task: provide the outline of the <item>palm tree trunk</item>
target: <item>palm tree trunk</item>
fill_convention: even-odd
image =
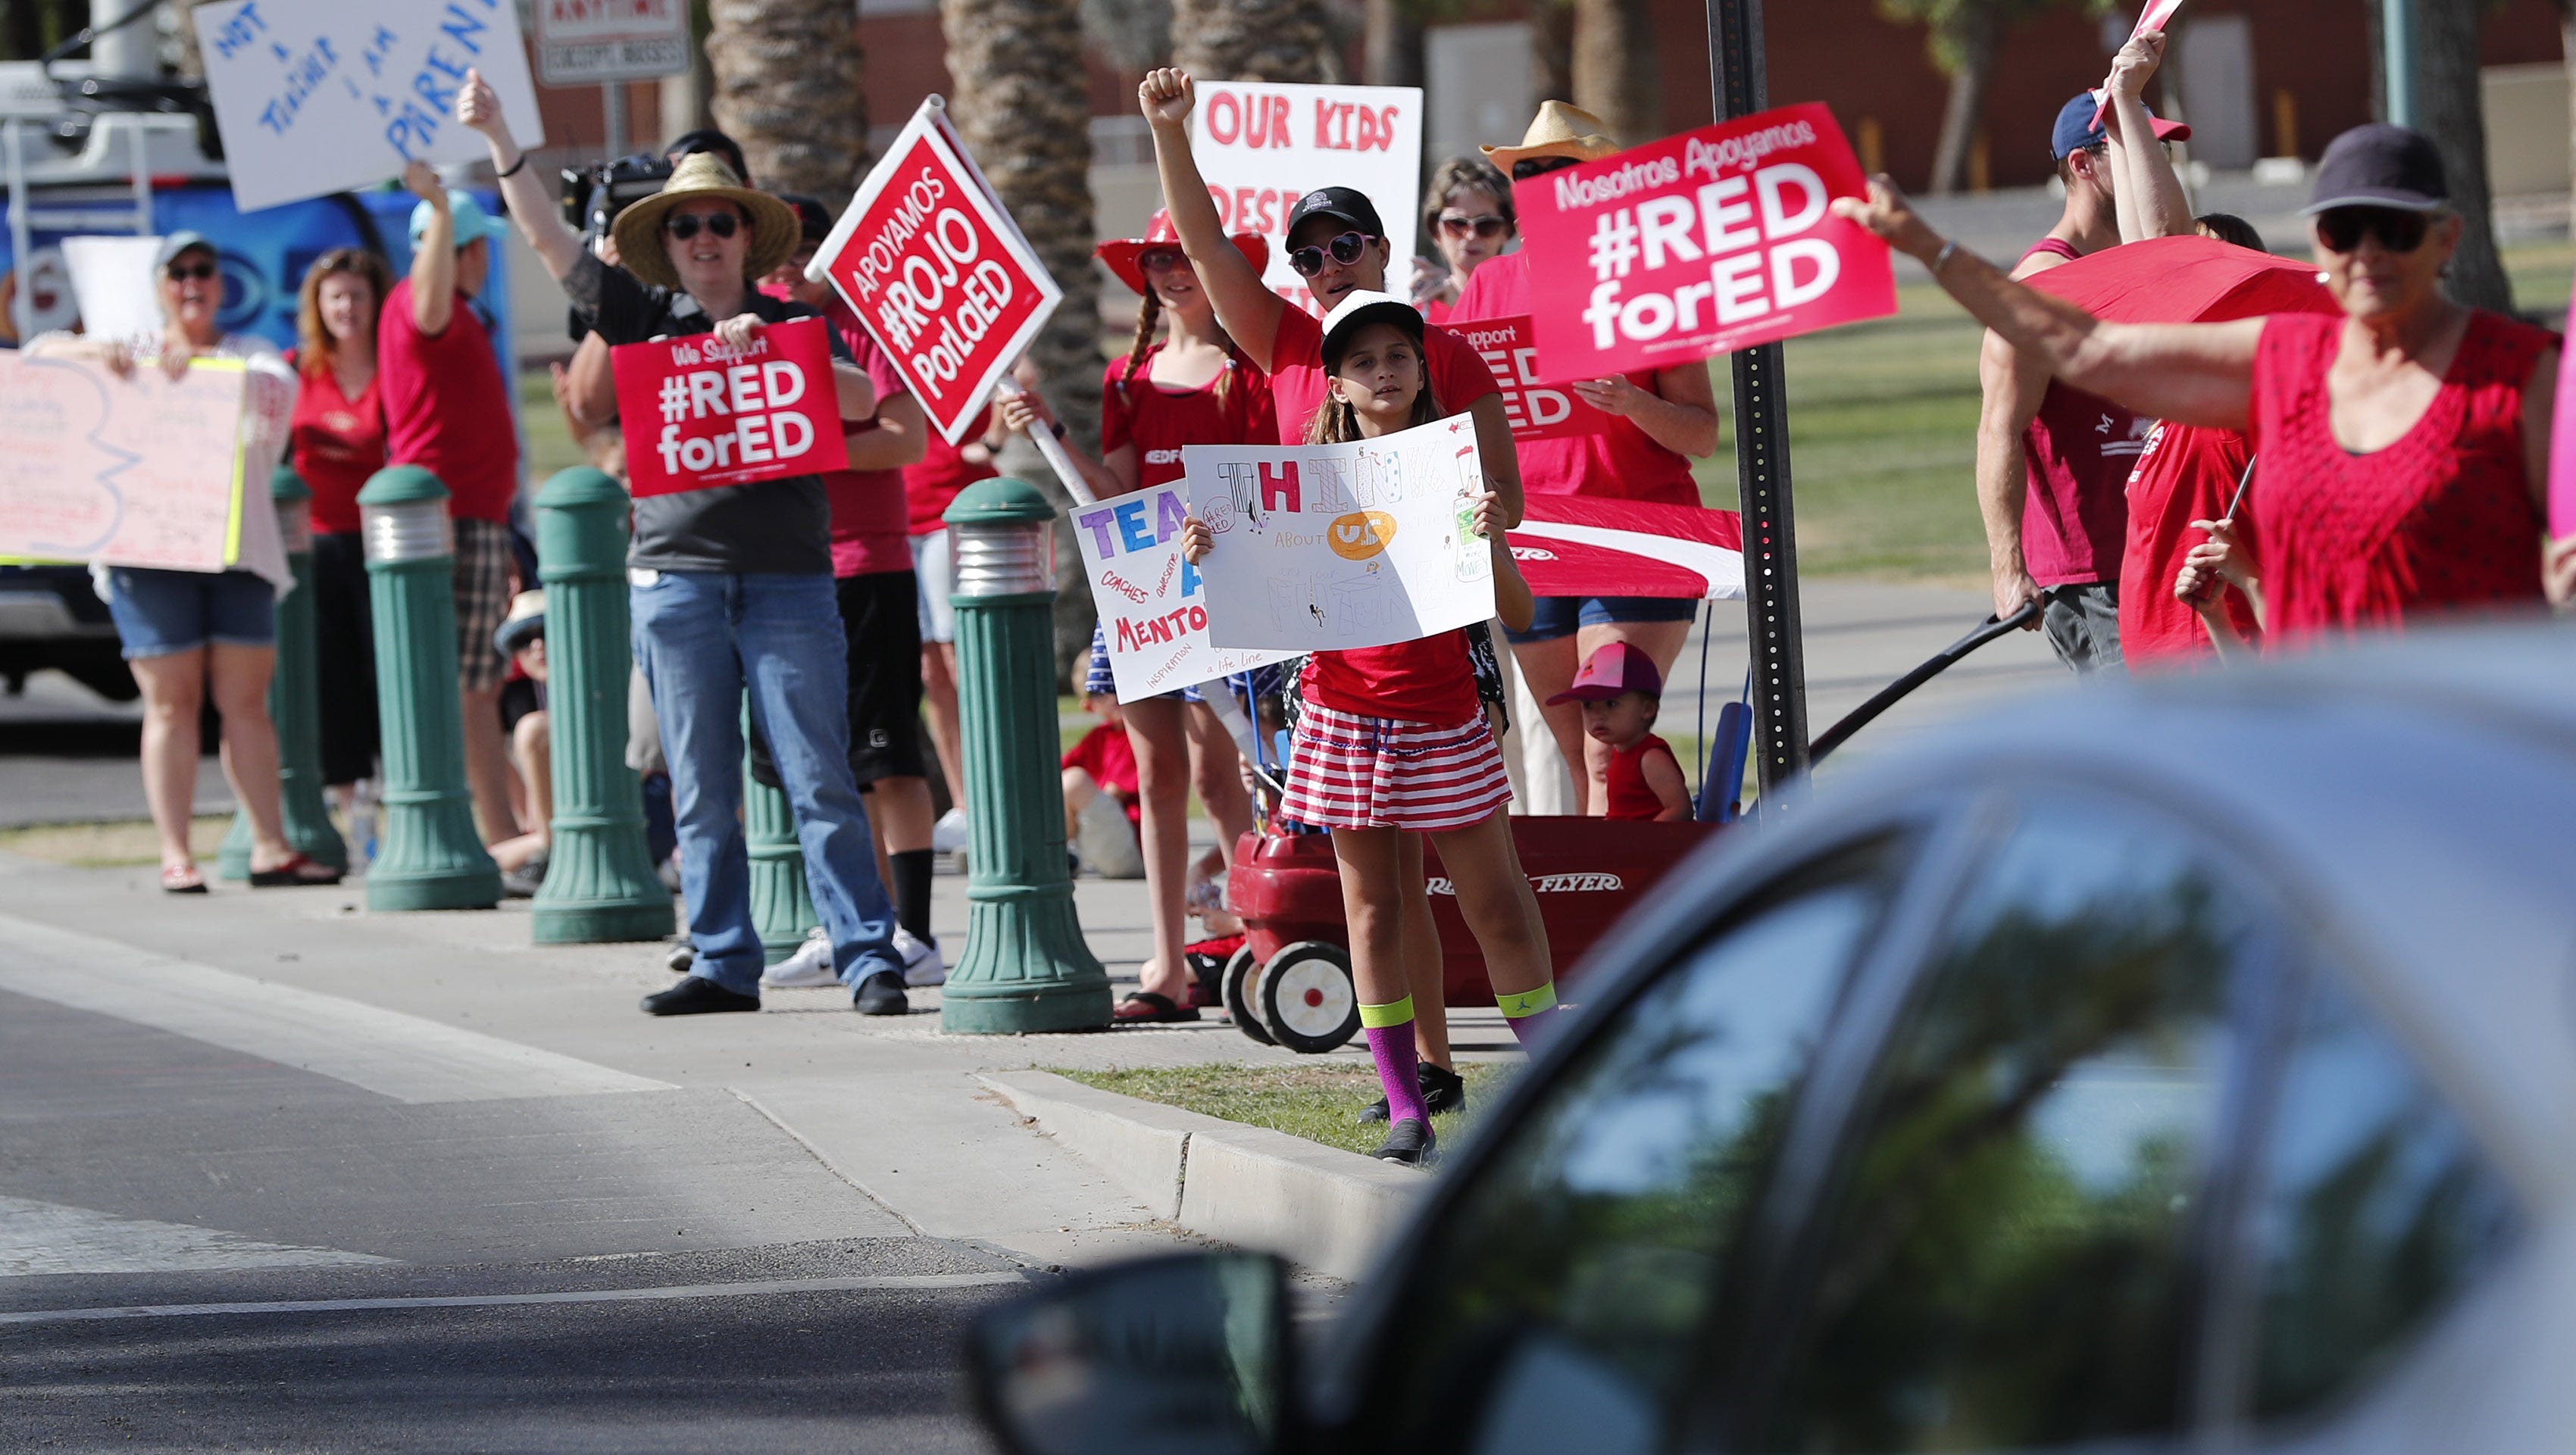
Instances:
[[[1570,0],[1536,0],[1531,12],[1533,32],[1533,83],[1536,100],[1556,99],[1572,103],[1575,94],[1573,72],[1574,10]]]
[[[1646,0],[1572,0],[1571,80],[1574,104],[1601,118],[1613,137],[1630,146],[1662,134],[1658,59],[1651,14]]]
[[[2576,0],[2557,0],[2562,38],[2563,66],[2567,73],[2570,114],[2570,139],[2571,173],[2576,175]]]
[[[1332,42],[1322,0],[1174,0],[1172,36],[1174,64],[1203,79],[1309,83],[1327,82],[1338,69],[1326,54]]]
[[[815,196],[834,209],[844,205],[863,176],[868,158],[868,128],[856,7],[845,0],[711,0],[706,51],[715,82],[710,106],[719,126],[741,143],[753,175],[764,189]]]
[[[1386,86],[1422,86],[1425,80],[1425,39],[1421,14],[1415,0],[1366,0],[1363,78],[1366,84]]]
[[[2463,304],[2503,311],[2511,309],[2511,287],[2496,248],[2487,165],[2478,54],[2482,0],[2419,0],[2416,18],[2418,126],[2440,148],[2453,204],[2466,224],[2449,272],[2449,292]]]
[[[1930,190],[1934,195],[1948,195],[1958,191],[1979,126],[2000,36],[2000,25],[1990,6],[1973,3],[1963,8],[1951,48],[1958,55],[1936,147]]]

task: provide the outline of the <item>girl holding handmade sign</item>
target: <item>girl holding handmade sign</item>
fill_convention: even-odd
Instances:
[[[1264,443],[1276,437],[1269,383],[1226,336],[1165,212],[1156,212],[1144,237],[1103,242],[1096,254],[1143,299],[1131,354],[1109,364],[1103,381],[1102,460],[1072,455],[1094,492],[1104,499],[1182,480],[1181,450],[1186,445]],[[1188,802],[1193,785],[1219,830],[1220,866],[1230,866],[1233,844],[1252,827],[1251,806],[1232,739],[1195,686],[1126,704],[1122,713],[1136,756],[1143,808],[1142,833],[1156,954],[1140,971],[1141,987],[1113,1010],[1118,1023],[1195,1021],[1201,1004],[1185,950]],[[1034,393],[998,398],[995,413],[1008,427],[1061,429]],[[1105,635],[1096,627],[1086,688],[1092,694],[1115,692]],[[1267,263],[1268,245],[1257,233],[1239,233],[1231,240],[1256,273]]]
[[[1407,917],[1429,914],[1420,836],[1434,836],[1463,917],[1478,939],[1500,1007],[1524,1044],[1541,1034],[1556,1005],[1546,933],[1504,815],[1511,795],[1498,745],[1479,702],[1464,631],[1450,631],[1390,646],[1313,653],[1300,678],[1305,707],[1296,728],[1282,816],[1332,831],[1361,1018],[1388,1102],[1389,1132],[1379,1159],[1425,1166],[1437,1151],[1418,1082],[1418,1056],[1403,953]],[[1382,438],[1441,418],[1442,412],[1427,383],[1423,321],[1412,307],[1381,292],[1345,297],[1323,321],[1321,355],[1331,386],[1304,426],[1308,443]],[[1534,599],[1504,546],[1503,501],[1491,488],[1474,497],[1474,530],[1489,542],[1498,615],[1508,624],[1529,622]],[[1210,556],[1217,538],[1195,515],[1184,528],[1184,552],[1194,563]]]

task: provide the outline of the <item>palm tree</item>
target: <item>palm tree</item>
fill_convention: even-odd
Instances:
[[[1609,135],[1626,145],[1634,145],[1664,134],[1660,101],[1658,43],[1648,0],[1573,0],[1570,76],[1573,103],[1603,119]]]
[[[2416,13],[2415,93],[2419,112],[2414,124],[2434,141],[2441,153],[2454,207],[2464,220],[2465,230],[2449,271],[2448,291],[2461,303],[2503,311],[2511,309],[2511,286],[2496,250],[2488,176],[2479,59],[2480,28],[2488,7],[2483,0],[2419,0]]]
[[[718,125],[742,144],[753,175],[765,189],[816,196],[835,210],[845,203],[865,171],[869,150],[857,7],[848,0],[710,0],[705,51],[713,73],[712,111]]]
[[[1929,190],[1937,195],[1957,191],[1982,119],[1986,92],[2005,31],[2013,24],[2062,0],[1878,0],[1880,13],[1894,21],[1924,24],[1933,63],[1951,79]],[[2091,14],[2108,9],[2112,0],[2073,0]]]
[[[1203,79],[1311,83],[1333,81],[1340,68],[1330,53],[1334,35],[1321,0],[1174,0],[1172,30],[1174,64]]]

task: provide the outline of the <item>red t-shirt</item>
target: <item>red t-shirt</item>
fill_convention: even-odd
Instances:
[[[2127,484],[2128,524],[2120,578],[2119,623],[2121,652],[2129,666],[2186,665],[2213,652],[2208,630],[2194,607],[2176,598],[2173,587],[2189,550],[2207,537],[2191,528],[2192,521],[2223,518],[2253,457],[2246,436],[2233,431],[2159,423],[2153,427]],[[2259,634],[2250,603],[2233,586],[2223,588],[2222,608],[2246,641],[2256,640]]]
[[[1520,441],[1515,449],[1526,493],[1625,499],[1688,507],[1703,505],[1688,458],[1657,443],[1630,419],[1604,415],[1607,427],[1597,433]],[[1451,316],[1460,322],[1513,317],[1531,312],[1526,250],[1491,259],[1472,273]],[[1654,393],[1657,379],[1651,370],[1627,375],[1638,387]]]
[[[1322,322],[1292,304],[1283,309],[1273,346],[1270,375],[1279,443],[1303,444],[1309,419],[1328,396],[1329,376],[1322,361]],[[1443,327],[1425,327],[1426,367],[1434,399],[1442,416],[1465,413],[1476,401],[1498,392],[1498,386],[1481,356],[1461,338]]]
[[[301,385],[291,423],[290,463],[311,492],[311,528],[317,533],[352,533],[361,529],[356,494],[387,463],[386,424],[381,406],[381,374],[353,401],[345,397],[333,371],[326,368],[317,373],[299,373]]]
[[[911,570],[908,493],[904,470],[898,469],[829,471],[821,475],[830,504],[832,572],[838,577]],[[854,363],[868,375],[881,401],[902,396],[906,390],[899,370],[869,336],[854,313],[836,295],[824,310],[824,318],[849,348]],[[875,419],[842,422],[845,438],[856,438],[878,430]]]
[[[1435,298],[1418,304],[1418,309],[1423,315],[1427,323],[1435,325],[1446,325],[1453,316],[1458,305],[1443,302]]]
[[[1103,722],[1093,728],[1060,758],[1060,767],[1084,769],[1098,786],[1119,798],[1133,825],[1142,822],[1139,781],[1132,742],[1122,728]]]
[[[1350,714],[1450,727],[1469,721],[1481,711],[1466,634],[1454,629],[1417,640],[1374,648],[1315,652],[1309,656],[1301,676],[1300,691],[1307,701]]]
[[[1258,371],[1237,360],[1205,387],[1184,389],[1156,384],[1149,377],[1159,343],[1147,347],[1131,381],[1126,357],[1111,362],[1104,373],[1101,421],[1103,455],[1131,443],[1137,448],[1139,488],[1176,482],[1185,476],[1180,450],[1184,445],[1262,443],[1277,437],[1269,381]]]
[[[929,429],[924,460],[903,469],[909,516],[909,535],[920,536],[946,529],[943,514],[966,487],[1000,473],[991,463],[971,463],[934,426]],[[983,438],[990,425],[990,406],[977,413],[963,439],[969,444]]]
[[[514,398],[507,387],[489,333],[464,296],[457,299],[445,331],[434,337],[421,333],[413,319],[411,282],[406,276],[390,290],[380,316],[378,397],[382,400],[389,464],[420,466],[436,476],[450,493],[450,517],[505,522],[517,488],[518,449],[514,421]]]
[[[1657,819],[1665,811],[1663,802],[1644,774],[1645,762],[1657,754],[1674,763],[1676,774],[1680,772],[1678,761],[1666,740],[1650,733],[1630,748],[1612,751],[1605,782],[1606,818],[1614,820],[1649,821]]]
[[[2125,485],[2154,421],[2052,379],[2022,442],[2028,476],[2021,538],[2025,567],[2039,585],[2050,586],[2119,580],[2127,517]],[[2022,256],[2044,253],[2071,258],[2078,256],[2068,243],[2045,238]]]

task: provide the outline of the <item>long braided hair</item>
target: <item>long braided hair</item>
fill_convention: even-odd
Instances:
[[[1133,382],[1144,364],[1164,311],[1158,294],[1148,278],[1139,312],[1137,326],[1118,386],[1122,402],[1133,408]],[[1229,404],[1240,372],[1251,367],[1231,338],[1219,327],[1218,337],[1228,355],[1230,367],[1221,372],[1214,384],[1214,396],[1220,408]]]

